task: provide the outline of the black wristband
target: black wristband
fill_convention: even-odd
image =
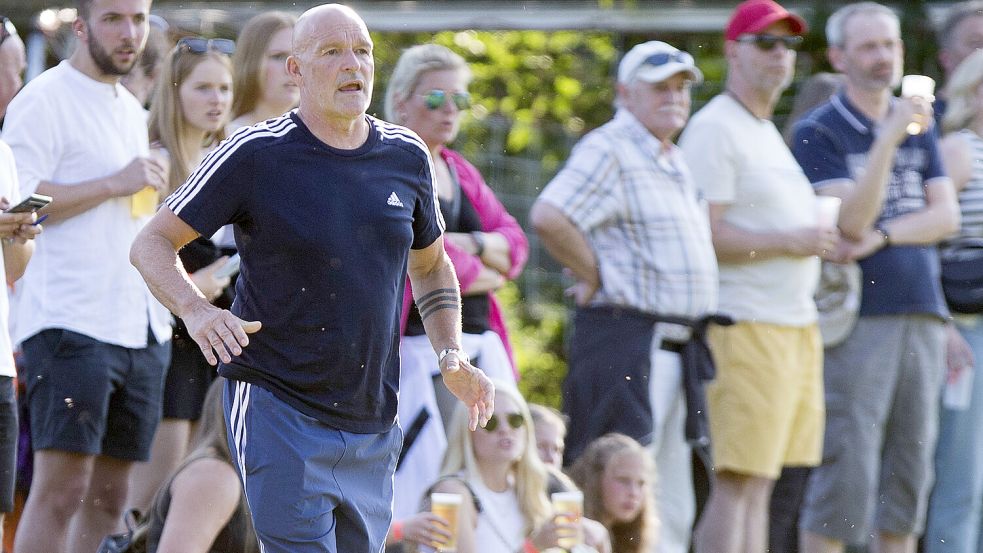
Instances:
[[[474,254],[480,258],[483,254],[485,247],[483,233],[479,231],[474,231],[470,233],[470,234],[475,244],[476,252]]]

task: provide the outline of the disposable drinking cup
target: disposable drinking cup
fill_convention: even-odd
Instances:
[[[817,226],[823,229],[833,229],[837,227],[838,217],[841,204],[841,198],[830,196],[816,196],[816,218]]]
[[[920,97],[930,102],[934,100],[935,81],[930,77],[923,75],[906,75],[902,77],[901,88],[901,97]],[[920,121],[913,121],[907,125],[907,134],[914,135],[920,134],[924,129],[924,124]]]
[[[458,523],[458,515],[462,499],[461,494],[439,493],[431,493],[431,512],[447,521],[448,525],[446,529],[451,536],[443,545],[435,545],[436,550],[442,553],[456,553],[457,549]]]
[[[583,510],[583,493],[578,491],[552,493],[551,497],[552,503],[557,522],[575,524],[579,525]],[[579,527],[575,535],[562,537],[558,541],[558,545],[562,548],[568,550],[582,543],[582,538]]]

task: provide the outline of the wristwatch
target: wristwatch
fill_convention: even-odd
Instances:
[[[453,354],[457,356],[459,360],[470,363],[469,357],[463,350],[456,348],[447,348],[438,353],[438,366],[442,363],[445,357],[450,354]]]

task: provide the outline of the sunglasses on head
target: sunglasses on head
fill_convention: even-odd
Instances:
[[[524,425],[525,421],[521,413],[510,413],[505,416],[508,426],[514,429],[518,429]],[[499,416],[493,415],[487,422],[485,427],[483,427],[486,432],[493,432],[498,429],[501,417]]]
[[[0,45],[2,45],[9,37],[17,34],[16,28],[12,22],[8,17],[2,17],[0,20]]]
[[[651,55],[643,61],[643,65],[658,66],[664,65],[671,62],[679,63],[689,65],[693,65],[694,61],[692,56],[686,52],[680,51],[676,51],[674,52],[663,52]]]
[[[226,55],[232,55],[235,51],[235,45],[234,41],[227,39],[208,39],[200,37],[186,37],[178,40],[178,46],[194,54],[203,54],[213,50]]]
[[[782,36],[766,34],[758,34],[756,35],[743,35],[737,38],[737,42],[753,44],[759,49],[763,51],[770,51],[774,49],[778,43],[782,43],[789,50],[796,50],[803,43],[803,36]]]
[[[444,106],[449,96],[458,110],[467,110],[471,105],[471,98],[469,92],[456,92],[449,94],[445,90],[434,89],[422,95],[426,107],[430,110],[437,110]]]

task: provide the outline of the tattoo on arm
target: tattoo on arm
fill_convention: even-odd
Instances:
[[[438,310],[447,309],[453,309],[460,310],[461,303],[459,290],[455,288],[443,288],[432,291],[416,301],[421,320],[424,320]]]

